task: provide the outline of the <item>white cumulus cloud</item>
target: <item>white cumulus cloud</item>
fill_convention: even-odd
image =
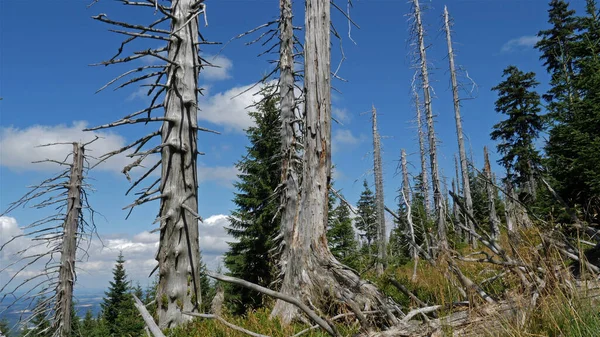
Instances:
[[[228,58],[222,55],[201,54],[201,56],[213,66],[208,66],[204,67],[200,74],[200,78],[207,81],[217,81],[232,78],[230,73],[233,66],[232,61]]]

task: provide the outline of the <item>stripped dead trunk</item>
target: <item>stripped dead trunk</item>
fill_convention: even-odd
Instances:
[[[456,73],[453,48],[451,37],[451,31],[449,14],[446,5],[444,8],[444,20],[448,51],[448,56],[452,87],[455,116],[456,129],[458,144],[463,187],[462,189],[466,207],[468,212],[473,216],[473,204],[469,179],[467,158],[463,135],[462,123],[460,111],[460,103],[458,83]],[[474,229],[474,225],[468,216],[466,217],[467,226],[472,229]],[[470,235],[470,241],[472,246],[476,246],[476,239]],[[459,182],[457,179],[457,185]]]
[[[500,233],[499,228],[499,221],[496,213],[495,204],[495,195],[494,191],[493,180],[487,147],[484,146],[484,172],[486,180],[485,184],[486,186],[486,191],[488,199],[488,206],[490,229],[490,236],[493,241],[497,241]]]
[[[454,158],[455,166],[455,179],[453,179],[453,192],[457,195],[462,195],[460,188],[460,184],[458,160],[457,156],[455,154]],[[460,209],[455,201],[453,204],[453,210],[454,220],[456,224],[464,223],[461,217]],[[458,235],[462,238],[469,238],[468,233],[463,233],[461,226],[455,226]]]
[[[71,316],[71,310],[73,294],[73,289],[76,277],[75,268],[77,245],[77,235],[82,209],[82,203],[81,198],[83,179],[84,153],[84,146],[80,143],[73,143],[73,163],[71,164],[69,184],[68,189],[67,212],[67,216],[63,226],[63,235],[61,251],[61,260],[59,270],[59,276],[56,294],[57,298],[56,305],[55,324],[58,324],[55,330],[60,332],[60,336],[71,336],[72,319],[78,319]]]
[[[401,151],[401,165],[403,181],[402,191],[403,193],[403,201],[405,204],[405,208],[408,209],[411,207],[411,198],[409,182],[408,176],[407,159],[406,153],[403,148]],[[416,243],[414,228],[412,218],[412,212],[407,214],[408,218],[407,221],[408,231],[408,235],[412,243]],[[411,244],[411,255],[416,265],[416,261],[418,260],[418,252],[416,248]]]
[[[288,262],[282,284],[281,293],[297,298],[318,308],[327,309],[351,310],[362,316],[359,311],[372,309],[387,310],[387,299],[374,285],[362,281],[357,274],[337,261],[328,249],[326,234],[329,186],[331,181],[331,114],[330,37],[330,0],[307,0],[305,20],[304,75],[305,107],[304,137],[303,141],[304,147],[301,188],[302,192],[299,205],[298,222],[301,226],[294,226],[290,242],[286,242]],[[271,315],[280,319],[283,324],[288,324],[293,320],[302,317],[297,307],[292,304],[279,300],[275,304]],[[388,309],[388,318],[392,324],[397,321]]]
[[[426,116],[428,134],[429,152],[434,201],[435,215],[437,227],[437,243],[439,250],[445,250],[448,246],[445,219],[445,213],[439,173],[437,154],[437,142],[434,125],[434,120],[432,108],[431,87],[430,89],[429,78],[425,44],[424,39],[424,30],[421,15],[419,0],[413,0],[414,14],[416,26],[420,59],[421,74],[421,78],[424,97],[424,104]]]
[[[383,183],[382,164],[381,153],[380,136],[378,132],[377,121],[377,113],[374,105],[372,108],[372,121],[373,143],[374,153],[373,151],[374,160],[375,190],[377,225],[377,253],[376,272],[379,276],[383,275],[386,264],[386,237],[384,201]]]
[[[415,102],[417,127],[419,143],[420,160],[421,168],[421,192],[423,196],[424,200],[425,213],[427,218],[431,215],[431,208],[429,192],[429,180],[428,176],[426,160],[425,135],[424,135],[422,121],[423,123],[423,118],[421,108],[419,96],[416,88],[413,88],[413,93]]]
[[[513,232],[514,230],[514,222],[515,224],[514,215],[514,209],[512,197],[512,184],[506,180],[505,185],[505,189],[507,193],[505,197],[505,217],[507,228],[509,232]]]
[[[281,200],[281,230],[284,246],[292,241],[292,235],[297,224],[298,216],[299,182],[298,177],[298,164],[297,139],[295,128],[297,118],[295,114],[296,100],[294,93],[294,76],[293,72],[294,60],[293,48],[294,42],[292,19],[292,0],[280,0],[280,20],[279,24],[280,44],[280,83],[279,92],[280,96],[281,136],[282,169],[281,183],[282,187]],[[284,276],[289,256],[289,251],[284,248],[280,257],[280,273]]]
[[[192,316],[182,315],[181,311],[196,312],[200,309],[201,298],[199,271],[200,254],[198,236],[198,205],[197,152],[198,71],[199,67],[198,48],[199,35],[197,18],[190,21],[188,16],[196,11],[193,7],[196,1],[192,0],[173,1],[171,31],[177,32],[178,38],[171,40],[168,47],[168,58],[171,64],[168,68],[167,83],[168,88],[164,99],[165,121],[161,127],[162,149],[162,169],[160,190],[161,198],[159,215],[161,220],[160,240],[158,256],[159,278],[156,297],[159,326],[163,329],[172,327],[191,320]]]

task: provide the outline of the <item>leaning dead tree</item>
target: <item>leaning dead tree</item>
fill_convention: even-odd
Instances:
[[[438,248],[442,250],[448,247],[446,228],[446,220],[444,202],[439,174],[437,151],[437,142],[434,125],[434,120],[432,108],[431,88],[429,82],[429,77],[424,36],[425,35],[421,16],[421,10],[419,0],[413,0],[414,33],[416,33],[419,53],[420,75],[424,98],[424,105],[426,117],[428,134],[429,152],[433,190],[435,212],[437,227],[437,232]]]
[[[21,234],[12,237],[0,247],[0,251],[16,251],[11,259],[13,262],[1,268],[0,272],[7,272],[13,276],[0,288],[0,293],[4,294],[0,301],[6,303],[5,299],[10,295],[13,299],[3,311],[10,309],[18,302],[25,302],[30,308],[35,301],[40,301],[31,312],[30,316],[19,321],[26,329],[35,317],[43,317],[52,323],[47,327],[33,327],[38,330],[29,330],[28,335],[43,328],[45,334],[55,336],[72,336],[72,320],[77,318],[71,317],[74,285],[76,281],[76,262],[85,256],[91,239],[95,232],[94,213],[88,202],[86,190],[91,187],[84,181],[87,161],[83,150],[87,144],[77,143],[55,143],[42,146],[72,145],[72,150],[63,161],[48,159],[40,161],[57,164],[65,168],[57,175],[31,187],[30,191],[17,201],[10,204],[1,217],[16,209],[31,204],[30,208],[39,209],[50,207],[59,212],[45,217],[21,228]],[[25,276],[25,272],[33,272],[33,276]]]
[[[415,236],[415,232],[411,212],[408,212],[411,206],[411,198],[409,180],[408,176],[407,157],[406,152],[403,148],[401,151],[401,166],[403,181],[402,188],[402,192],[403,202],[407,211],[407,235],[411,242],[411,247],[410,249],[412,257],[416,267],[418,258],[418,252],[416,248],[412,246],[412,243],[416,243]],[[417,276],[413,273],[413,279]]]
[[[290,242],[286,242],[284,248],[289,259],[282,282],[281,293],[293,297],[318,308],[327,309],[349,310],[355,313],[366,329],[369,324],[361,311],[375,308],[386,312],[387,321],[394,323],[396,319],[389,309],[387,298],[373,285],[365,282],[352,270],[338,262],[327,248],[326,227],[328,211],[328,195],[331,178],[331,84],[330,47],[330,0],[307,0],[305,20],[304,77],[305,106],[304,111],[303,138],[304,152],[302,170],[301,194],[297,224],[293,229]],[[278,300],[271,315],[280,318],[284,325],[302,317],[298,307],[282,300]]]
[[[448,49],[448,56],[451,79],[455,115],[456,131],[458,143],[460,163],[460,167],[462,176],[462,189],[467,211],[473,214],[473,204],[469,176],[467,158],[464,142],[461,116],[460,111],[460,107],[459,88],[457,79],[453,48],[451,30],[451,23],[448,11],[446,6],[444,6],[444,28],[446,33],[446,37]],[[467,224],[470,228],[474,228],[473,224],[467,217]],[[470,241],[472,245],[476,245],[476,240],[470,236]],[[457,187],[459,183],[457,179]]]
[[[372,106],[372,120],[374,169],[376,193],[376,205],[377,227],[377,255],[376,272],[378,275],[382,275],[386,266],[386,237],[384,201],[383,182],[380,136],[378,131],[377,120],[377,112],[374,106]]]
[[[159,224],[160,242],[156,256],[159,278],[156,296],[158,321],[161,328],[169,328],[190,320],[190,316],[182,315],[182,311],[195,312],[199,310],[201,302],[199,273],[200,259],[198,224],[202,219],[198,213],[198,187],[197,164],[197,131],[209,131],[198,126],[198,80],[202,68],[211,65],[199,56],[199,45],[208,44],[199,32],[199,16],[205,12],[204,0],[181,0],[170,2],[170,6],[161,5],[155,0],[136,2],[121,0],[124,5],[145,8],[159,14],[157,19],[150,24],[142,25],[109,19],[105,13],[92,18],[117,28],[110,31],[127,36],[116,55],[97,65],[109,65],[125,63],[142,58],[150,59],[159,63],[135,68],[112,80],[100,90],[133,74],[137,76],[125,81],[115,89],[136,83],[148,88],[147,95],[152,98],[149,107],[130,114],[115,122],[89,129],[94,130],[114,127],[126,124],[160,124],[153,132],[136,140],[128,145],[102,156],[102,161],[123,152],[134,161],[122,170],[128,179],[135,168],[144,168],[128,190],[128,194],[160,167],[160,177],[149,183],[137,193],[137,197],[127,210],[159,199],[160,205],[156,220]],[[134,41],[145,39],[163,41],[166,45],[160,48],[135,51],[130,56],[121,56],[125,47]],[[152,116],[152,112],[159,112],[159,116]]]

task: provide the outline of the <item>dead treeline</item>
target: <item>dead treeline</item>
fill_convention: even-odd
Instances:
[[[376,109],[372,109],[377,226],[376,274],[372,281],[336,260],[328,249],[325,227],[331,181],[331,102],[332,78],[339,78],[337,68],[331,66],[331,36],[343,40],[331,21],[331,9],[341,12],[353,27],[349,2],[346,10],[328,0],[305,0],[304,26],[298,29],[292,25],[292,0],[279,0],[280,17],[236,37],[259,34],[251,43],[262,43],[269,52],[279,50],[274,69],[258,82],[276,84],[281,118],[281,183],[275,191],[280,201],[279,289],[275,290],[212,272],[206,273],[213,279],[258,291],[277,300],[270,315],[285,325],[299,321],[311,326],[294,335],[298,336],[318,328],[333,336],[342,336],[337,322],[358,327],[358,333],[365,336],[415,336],[439,334],[498,334],[508,326],[523,326],[543,298],[558,291],[571,296],[590,290],[584,280],[595,280],[599,268],[587,260],[583,248],[600,244],[596,229],[579,219],[541,174],[535,178],[570,216],[569,223],[554,224],[536,217],[510,186],[499,186],[491,168],[486,148],[484,171],[476,177],[485,186],[487,217],[485,224],[476,219],[469,170],[477,170],[467,156],[461,121],[460,86],[453,50],[450,15],[445,7],[443,14],[459,152],[451,191],[446,191],[440,168],[423,13],[419,0],[411,1],[410,24],[412,56],[415,75],[412,81],[419,146],[420,187],[410,187],[407,154],[402,150],[402,213],[384,205],[381,148]],[[156,317],[152,317],[138,300],[137,306],[153,336],[163,336],[163,330],[184,325],[196,317],[215,320],[236,331],[253,336],[265,336],[228,322],[218,309],[202,314],[199,275],[200,255],[198,221],[204,221],[198,211],[198,184],[197,157],[205,144],[199,143],[198,132],[219,133],[198,125],[198,96],[203,90],[197,85],[203,69],[214,65],[201,57],[202,47],[216,43],[204,39],[201,23],[208,24],[205,0],[139,1],[120,0],[125,6],[157,13],[155,21],[145,24],[131,23],[100,14],[92,18],[111,27],[111,31],[126,37],[113,57],[96,65],[116,65],[147,57],[158,62],[126,71],[102,87],[142,84],[151,100],[147,107],[89,131],[135,124],[149,125],[150,132],[129,144],[99,157],[99,163],[123,152],[133,161],[122,170],[132,183],[127,193],[136,190],[136,198],[126,210],[154,201],[159,201],[154,231],[160,233],[160,244],[156,253],[158,280]],[[75,280],[76,251],[95,229],[81,214],[88,209],[83,170],[85,144],[73,144],[72,162],[56,162],[69,168],[57,176],[41,183],[13,205],[11,209],[53,192],[57,192],[33,207],[62,204],[65,211],[27,226],[25,234],[51,248],[38,252],[34,246],[17,253],[22,269],[43,258],[49,259],[43,274],[26,280],[14,290],[32,283],[27,300],[49,294],[46,300],[55,304],[44,314],[51,318],[54,336],[69,336],[72,291]],[[425,277],[419,270],[426,268],[441,276],[457,296],[438,302],[421,297],[391,271],[391,259],[399,253],[389,250],[384,218],[386,211],[402,225],[402,241],[407,245],[412,268],[411,285]],[[124,56],[126,48],[138,40],[160,41],[163,47],[135,50]],[[424,201],[425,217],[417,219],[411,205],[418,195]],[[410,301],[402,305],[385,291],[392,288]],[[504,214],[497,214],[496,194],[504,204]],[[303,64],[303,71],[294,71],[295,62]],[[132,179],[129,173],[136,168],[141,171]],[[294,34],[304,33],[302,45]],[[212,308],[221,308],[218,295]]]

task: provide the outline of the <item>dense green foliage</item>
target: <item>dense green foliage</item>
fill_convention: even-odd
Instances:
[[[280,131],[281,125],[276,96],[271,96],[265,91],[264,98],[257,106],[258,111],[249,113],[256,125],[249,127],[246,132],[250,142],[246,154],[236,165],[239,171],[238,180],[234,185],[237,190],[233,201],[237,208],[232,213],[230,220],[231,226],[226,230],[238,241],[229,243],[230,249],[225,255],[225,265],[229,270],[231,275],[264,286],[269,287],[276,277],[276,266],[273,255],[277,245],[275,241],[279,227],[279,218],[277,213],[279,206],[279,199],[275,191],[280,182],[281,160],[279,155],[281,150]],[[242,313],[250,308],[260,307],[263,303],[263,295],[241,287],[232,287],[232,291],[228,291],[230,298],[229,302],[236,313]]]
[[[491,89],[497,92],[499,97],[496,102],[496,112],[506,115],[506,119],[494,125],[491,138],[498,141],[497,150],[502,157],[498,162],[506,169],[506,180],[514,186],[536,188],[531,184],[541,163],[541,158],[539,152],[535,147],[534,143],[544,126],[544,121],[540,113],[540,97],[533,89],[539,84],[535,79],[535,74],[531,72],[525,73],[514,66],[508,66],[503,73],[504,81]]]
[[[330,209],[330,221],[328,225],[327,237],[330,250],[335,257],[341,262],[346,265],[357,269],[358,261],[358,244],[355,238],[355,233],[352,224],[353,222],[351,216],[349,207],[343,202],[341,200],[335,208]]]
[[[356,224],[357,229],[361,231],[369,246],[373,243],[377,235],[377,221],[375,196],[368,184],[366,180],[363,181],[363,190],[357,203],[357,208],[358,218]]]

